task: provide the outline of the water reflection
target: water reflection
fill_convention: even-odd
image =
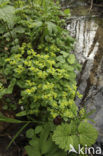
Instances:
[[[70,23],[67,28],[70,32],[71,35],[76,38],[75,49],[74,51],[77,58],[82,65],[82,69],[78,77],[78,87],[79,91],[83,94],[83,96],[82,100],[76,100],[77,104],[84,105],[88,106],[88,110],[95,109],[96,109],[96,113],[92,116],[93,118],[96,122],[96,126],[99,130],[101,136],[103,136],[103,23],[102,19],[98,17],[99,18],[92,18],[94,17],[89,18],[86,16],[78,16],[76,17],[72,17],[72,19]],[[99,139],[103,141],[103,137],[99,137],[101,138]]]

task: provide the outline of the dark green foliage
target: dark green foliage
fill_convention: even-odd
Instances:
[[[29,156],[43,156],[41,155],[50,156],[66,156],[71,144],[77,148],[78,143],[82,145],[86,144],[89,146],[95,142],[97,137],[97,133],[93,126],[87,122],[85,126],[84,121],[87,117],[84,109],[79,110],[75,103],[74,99],[77,95],[80,99],[82,97],[77,90],[76,81],[76,75],[75,71],[81,68],[76,59],[74,54],[72,53],[73,47],[74,39],[70,37],[68,32],[65,28],[65,20],[67,15],[70,15],[70,10],[67,9],[63,12],[60,7],[59,4],[55,3],[51,0],[38,0],[20,1],[22,0],[14,1],[9,1],[5,0],[0,2],[0,98],[4,103],[3,109],[7,110],[11,110],[16,112],[16,117],[26,116],[28,125],[28,121],[35,123],[34,128],[27,130],[27,138],[29,138],[29,144],[25,148]],[[19,121],[5,118],[1,117],[1,121],[3,121],[19,123]],[[12,141],[14,141],[19,133],[26,126],[24,125],[16,135]]]
[[[36,155],[39,156],[43,155],[48,156],[66,156],[66,153],[59,149],[58,148],[52,141],[52,139],[50,135],[50,130],[51,130],[48,123],[46,124],[44,125],[46,126],[39,127],[41,126],[37,127],[36,127],[35,131],[34,129],[30,129],[28,130],[26,136],[27,134],[27,137],[31,139],[29,142],[30,145],[26,146],[25,148],[27,151],[28,155],[32,156]],[[38,133],[38,137],[37,135]]]

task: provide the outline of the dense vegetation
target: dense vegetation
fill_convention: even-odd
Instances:
[[[26,127],[28,127],[26,134],[27,139],[28,137],[28,144],[25,148],[29,156],[66,156],[69,149],[70,151],[70,144],[74,146],[78,152],[78,145],[79,143],[82,147],[86,145],[89,147],[95,143],[97,136],[97,132],[95,128],[88,122],[88,115],[84,108],[79,109],[74,102],[76,97],[80,98],[83,96],[77,91],[76,80],[76,71],[80,69],[80,65],[78,64],[74,54],[70,52],[72,52],[73,47],[74,39],[69,36],[68,31],[64,28],[66,27],[65,22],[67,16],[68,18],[71,12],[67,9],[62,12],[59,3],[56,3],[51,0],[40,0],[32,1],[34,0],[22,1],[20,0],[16,1],[2,0],[0,3],[0,97],[2,105],[2,109],[8,111],[13,110],[16,114],[15,119],[6,118],[1,113],[0,118],[1,121],[16,123],[22,123],[24,122],[24,126],[20,130],[15,137]],[[21,121],[23,116],[25,116],[26,121]],[[33,125],[31,129],[30,123],[33,123],[34,127]]]

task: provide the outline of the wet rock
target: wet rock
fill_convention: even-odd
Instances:
[[[76,40],[74,52],[78,60],[82,65],[82,71],[79,73],[78,78],[78,90],[83,94],[83,98],[81,100],[77,99],[76,102],[79,105],[83,105],[87,106],[88,111],[95,109],[96,109],[96,112],[90,117],[96,121],[95,125],[99,131],[99,136],[97,142],[102,143],[103,141],[103,21],[101,17],[99,16],[94,16],[98,14],[96,13],[91,13],[91,16],[88,16],[88,13],[84,15],[79,12],[79,16],[76,16],[76,11],[74,11],[74,13],[72,9],[73,14],[72,18],[71,16],[71,21],[67,28],[70,32],[73,37],[77,39]]]

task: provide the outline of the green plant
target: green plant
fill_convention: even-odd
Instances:
[[[5,76],[10,75],[8,78],[11,82],[12,86],[16,85],[21,88],[22,88],[21,93],[21,98],[19,98],[19,105],[20,103],[24,107],[24,111],[17,114],[17,116],[21,116],[23,112],[24,115],[31,113],[31,111],[38,114],[41,106],[50,111],[53,118],[54,118],[59,115],[65,119],[63,120],[67,120],[69,116],[69,118],[75,118],[77,115],[77,107],[73,101],[76,93],[76,89],[75,78],[74,68],[72,67],[73,63],[75,67],[75,59],[73,54],[68,54],[68,57],[64,58],[66,57],[62,55],[60,49],[54,45],[51,45],[48,51],[48,53],[41,52],[41,54],[39,54],[32,49],[30,43],[29,45],[23,44],[23,45],[20,49],[17,54],[12,54],[10,58],[5,59],[5,70],[4,72]],[[2,97],[2,92],[4,93],[3,94],[7,94],[9,89],[10,93],[11,93],[11,85],[9,85],[8,89],[4,89],[1,93]],[[62,66],[66,64],[67,64],[68,70]],[[56,52],[57,53],[59,54],[59,50],[61,56],[56,56]],[[67,53],[63,51],[63,54],[67,55]],[[71,60],[69,61],[68,62],[70,56]],[[23,56],[26,55],[26,58]]]
[[[93,127],[93,126],[86,121],[82,121],[80,122],[77,121],[73,121],[69,124],[65,123],[57,127],[55,131],[54,130],[53,138],[53,142],[54,140],[56,144],[59,145],[60,148],[66,151],[69,150],[70,150],[70,144],[73,145],[73,146],[78,152],[78,146],[79,144],[83,146],[87,145],[88,147],[92,145],[93,145],[96,140],[97,136],[97,132]]]
[[[62,156],[67,155],[67,152],[70,148],[70,144],[73,144],[76,149],[79,142],[83,147],[85,143],[89,146],[95,143],[97,136],[97,132],[92,125],[87,122],[87,115],[84,109],[79,110],[75,102],[75,96],[80,98],[83,96],[77,91],[76,76],[76,70],[80,69],[80,66],[77,61],[74,54],[72,53],[74,40],[73,38],[69,36],[68,32],[65,28],[65,23],[66,15],[71,12],[67,9],[61,12],[60,6],[52,1],[42,0],[35,1],[31,0],[27,1],[22,1],[20,0],[15,2],[9,1],[3,1],[0,5],[0,33],[1,35],[0,40],[1,44],[0,51],[1,49],[0,58],[0,98],[4,104],[3,108],[9,110],[16,111],[16,118],[26,116],[26,123],[15,136],[10,145],[16,138],[21,131],[27,126],[29,122],[35,123],[34,128],[27,131],[27,138],[29,138],[29,144],[25,148],[29,156],[31,156],[35,153],[36,156],[43,156],[41,155],[50,156]],[[13,120],[8,119],[7,122],[15,122],[18,120]],[[3,121],[3,116],[0,120]],[[5,121],[8,118],[4,118]],[[86,134],[88,130],[88,135]]]
[[[28,144],[25,148],[28,154],[28,155],[32,156],[36,155],[37,156],[45,155],[46,156],[64,156],[66,155],[65,152],[64,152],[57,147],[52,141],[52,137],[50,133],[51,129],[50,125],[49,124],[48,122],[47,124],[46,124],[43,126],[37,126],[34,131],[34,129],[29,129],[26,134],[27,136],[27,138],[32,139],[29,142],[29,146]]]

